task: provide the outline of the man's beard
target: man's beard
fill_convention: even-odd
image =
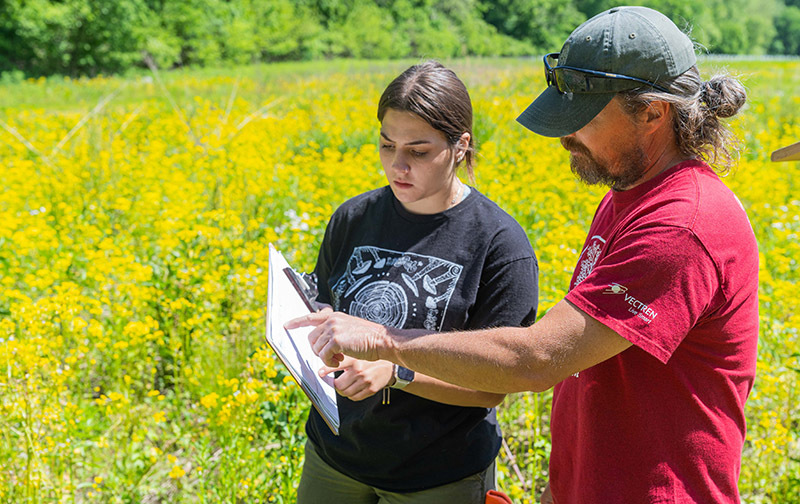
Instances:
[[[607,164],[597,161],[583,144],[569,137],[561,137],[561,143],[565,148],[571,151],[570,158],[570,166],[573,173],[583,182],[590,185],[603,184],[614,190],[624,190],[639,180],[645,172],[647,164],[647,157],[640,145],[636,145],[626,156],[620,156],[618,174],[611,174]],[[581,153],[577,155],[571,152]]]

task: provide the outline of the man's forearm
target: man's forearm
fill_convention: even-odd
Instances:
[[[499,393],[509,393],[527,390],[544,391],[576,372],[586,369],[627,349],[631,343],[563,299],[532,326],[525,328],[502,328],[450,333],[433,333],[415,330],[403,331],[387,328],[378,352],[383,358],[445,381],[473,389]]]
[[[451,332],[439,333],[420,330],[407,330],[387,329],[386,341],[379,350],[380,358],[392,361],[414,370],[450,383],[473,389],[497,393],[509,393],[527,390],[546,390],[551,384],[541,371],[546,369],[545,358],[535,352],[535,345],[531,344],[532,328],[520,328],[509,327],[463,332]]]
[[[498,393],[508,393],[526,390],[543,391],[578,371],[584,370],[631,347],[630,342],[563,299],[531,327],[523,328],[499,328],[465,332],[433,333],[421,330],[397,330],[342,313],[312,313],[287,322],[286,329],[308,326],[315,326],[308,336],[313,350],[326,365],[335,367],[344,359],[343,354],[365,360],[388,360],[435,378],[472,389]]]

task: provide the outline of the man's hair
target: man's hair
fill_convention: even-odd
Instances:
[[[739,155],[738,140],[729,129],[720,119],[732,117],[741,109],[747,99],[745,87],[736,79],[727,75],[717,75],[705,82],[701,78],[696,64],[680,76],[658,83],[668,89],[669,93],[660,92],[651,88],[639,88],[621,93],[626,111],[632,114],[642,110],[654,101],[664,101],[672,104],[674,110],[673,125],[679,149],[683,155],[704,159],[721,173],[726,173],[737,160]]]
[[[473,178],[473,171],[475,143],[472,132],[473,118],[471,100],[466,87],[453,71],[433,59],[410,67],[389,84],[380,98],[376,117],[382,122],[388,109],[414,113],[431,126],[444,134],[451,148],[455,146],[462,134],[466,132],[470,134],[470,141],[464,157],[464,165],[469,177]]]

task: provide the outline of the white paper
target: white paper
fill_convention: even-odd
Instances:
[[[316,372],[325,365],[320,358],[315,355],[308,340],[308,335],[313,327],[304,327],[290,330],[284,329],[284,324],[292,319],[308,314],[309,310],[284,271],[290,267],[280,252],[269,244],[268,300],[266,338],[296,380],[334,432],[338,435],[339,419],[336,395],[331,374],[321,377]]]

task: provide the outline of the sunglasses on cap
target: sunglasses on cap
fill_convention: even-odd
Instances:
[[[550,61],[557,62],[560,53],[551,53],[544,56],[545,75],[548,86],[554,86],[560,94],[583,93],[604,93],[628,90],[639,86],[631,85],[632,82],[652,87],[668,94],[668,90],[652,82],[638,78],[624,75],[566,66],[551,66]]]

